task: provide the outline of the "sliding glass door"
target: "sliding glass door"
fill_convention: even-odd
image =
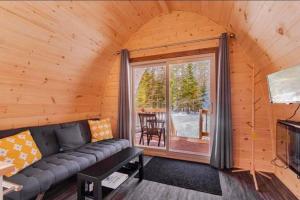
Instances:
[[[134,145],[146,148],[159,149],[165,150],[168,152],[175,152],[192,154],[210,156],[211,132],[214,121],[212,106],[214,102],[214,76],[215,74],[214,57],[213,53],[207,55],[195,56],[191,57],[162,60],[160,62],[136,63],[132,65],[132,92],[133,112],[132,116],[133,120],[132,126],[134,142]]]
[[[170,151],[175,151],[184,153],[188,153],[205,155],[209,155],[210,134],[211,114],[211,107],[212,103],[211,92],[211,59],[207,58],[195,58],[197,59],[183,60],[169,63],[170,77],[170,124],[169,147]]]

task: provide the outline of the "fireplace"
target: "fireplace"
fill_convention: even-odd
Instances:
[[[282,161],[292,170],[296,173],[299,178],[300,174],[300,122],[289,121],[285,120],[278,120],[277,122],[276,137],[276,156]]]

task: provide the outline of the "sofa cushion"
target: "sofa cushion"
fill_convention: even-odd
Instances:
[[[31,166],[24,169],[17,174],[5,179],[7,180],[24,186],[20,192],[15,192],[11,193],[6,197],[13,199],[20,200],[26,199],[30,199],[34,197],[38,194],[46,191],[53,185],[65,179],[74,175],[80,171],[90,166],[96,162],[96,158],[94,155],[77,152],[71,152],[60,153],[44,158]]]
[[[82,136],[86,144],[87,143],[91,142],[91,134],[88,122],[87,120],[82,120],[80,121],[74,122],[70,122],[64,123],[60,125],[62,129],[63,128],[64,128],[77,125],[78,124],[80,128]]]
[[[48,125],[46,126],[34,127],[30,128],[31,133],[43,156],[44,157],[49,156],[51,155],[59,152],[59,146],[55,132],[55,130],[60,128],[60,126],[58,125]]]
[[[78,124],[77,125],[59,129],[56,130],[56,134],[61,150],[62,151],[66,151],[74,149],[79,147],[85,144],[85,142],[81,134],[80,128]]]
[[[42,156],[34,140],[31,135],[30,131],[26,129],[26,131],[19,133],[15,135],[0,139],[0,161],[2,161],[10,163],[14,165],[14,171],[10,173],[7,173],[6,176],[11,176],[15,174],[32,164],[41,159]]]
[[[91,165],[95,163],[96,162],[96,158],[94,156],[78,152],[74,152],[70,151],[71,152],[60,153],[47,157],[36,163],[33,166],[40,169],[50,171],[53,175],[55,179],[54,179],[53,183],[57,183],[73,175]]]
[[[17,192],[12,192],[7,194],[4,198],[5,200],[7,199],[12,200],[10,199],[17,200],[27,200],[31,199],[41,192],[40,189],[40,182],[34,177],[29,177],[23,174],[19,173],[15,175],[6,179],[7,180],[18,184],[23,185],[23,187],[21,191]]]
[[[92,142],[95,142],[107,139],[109,139],[113,138],[112,132],[110,119],[108,117],[107,119],[95,120],[88,120],[89,125],[91,133],[92,138]]]
[[[0,138],[11,136],[23,131],[28,130],[32,133],[32,136],[41,152],[43,157],[51,155],[59,152],[60,147],[59,146],[55,132],[56,129],[68,127],[78,124],[80,128],[83,139],[84,137],[84,142],[87,143],[91,142],[91,135],[89,125],[87,120],[82,120],[80,121],[63,123],[61,124],[47,125],[43,126],[31,127],[17,128],[19,129],[1,130],[0,133]]]
[[[28,167],[16,174],[6,179],[17,184],[23,185],[23,189],[19,192],[13,192],[6,195],[5,199],[14,200],[28,200],[33,198],[40,193],[45,191],[67,178],[75,175],[80,171],[103,159],[108,157],[119,151],[128,147],[130,143],[126,140],[120,139],[114,139],[106,140],[94,143],[89,143],[75,149],[65,152],[59,152],[58,140],[57,139],[54,130],[64,127],[71,127],[79,123],[80,131],[84,131],[85,141],[90,141],[90,132],[87,120],[77,122],[61,124],[62,125],[51,125],[40,127],[29,128],[32,132],[33,137],[41,151],[43,158],[39,161]],[[0,131],[0,134],[3,133],[0,137],[4,135],[13,135],[16,130],[10,131]],[[25,129],[17,129],[21,131]],[[48,137],[51,139],[44,139]],[[49,142],[47,147],[47,142]]]
[[[54,182],[55,181],[55,177],[54,176],[50,171],[38,168],[33,166],[38,163],[42,161],[38,161],[38,162],[31,166],[26,168],[17,174],[13,176],[6,178],[6,180],[22,185],[23,185],[23,187],[21,191],[17,193],[14,192],[9,194],[8,197],[13,197],[13,199],[28,199],[32,198],[38,194],[39,193],[45,191],[47,191]]]
[[[97,159],[97,161],[99,161],[104,159],[128,147],[129,147],[129,141],[124,139],[108,139],[110,140],[105,140],[97,142],[87,144],[75,150],[75,151],[83,153],[88,154],[94,155]]]

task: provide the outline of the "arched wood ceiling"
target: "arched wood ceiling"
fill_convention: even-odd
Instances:
[[[20,120],[24,125],[50,123],[56,120],[84,118],[100,114],[100,102],[111,66],[117,59],[115,54],[141,26],[156,16],[179,10],[195,12],[205,16],[228,30],[236,33],[240,45],[254,58],[263,75],[282,67],[286,67],[298,63],[298,57],[300,36],[298,28],[300,19],[299,9],[300,4],[296,2],[248,1],[111,1],[103,2],[99,1],[17,2],[0,2],[0,23],[1,27],[0,40],[0,55],[1,97],[0,101],[1,117],[0,128],[20,126]],[[35,117],[34,122],[25,120],[29,117]]]
[[[55,51],[59,54],[58,48],[65,53],[65,61],[60,64],[68,63],[73,56],[79,57],[78,60],[87,68],[92,65],[91,60],[97,62],[106,63],[110,61],[113,53],[121,47],[127,41],[131,34],[138,30],[145,23],[155,16],[177,10],[189,11],[196,12],[235,32],[241,43],[255,54],[263,52],[255,50],[259,47],[266,53],[257,55],[259,59],[265,56],[269,57],[276,66],[286,66],[298,63],[297,53],[299,50],[300,35],[298,30],[300,14],[300,4],[294,1],[288,2],[284,1],[280,2],[276,1],[183,1],[118,1],[102,2],[75,1],[73,2],[1,2],[1,26],[7,34],[12,33],[22,35],[22,37],[14,37],[15,41],[22,40],[25,44],[36,40],[42,48],[41,43],[46,42],[53,47],[47,51]],[[1,44],[4,45],[7,37],[1,37]],[[51,55],[54,60],[60,55]],[[100,59],[99,55],[104,57],[107,59]],[[288,61],[286,55],[290,55]]]
[[[43,2],[27,1],[0,1],[0,129],[2,129],[67,121],[101,115],[101,104],[104,93],[104,88],[110,84],[109,76],[112,66],[118,62],[118,58],[115,54],[120,48],[124,48],[126,43],[134,33],[138,31],[141,27],[156,16],[167,14],[173,11],[185,11],[194,12],[207,17],[228,31],[232,31],[236,34],[239,47],[235,49],[234,54],[238,56],[241,50],[250,57],[257,66],[257,70],[261,72],[259,89],[265,93],[264,97],[266,102],[267,92],[265,75],[278,69],[291,66],[300,63],[299,53],[300,49],[300,4],[296,1],[165,1],[53,1]],[[284,108],[270,108],[271,120],[281,116]],[[294,182],[289,186],[297,191],[299,186]],[[280,171],[281,177],[285,177],[287,173]],[[289,181],[293,176],[291,172],[287,177]],[[249,62],[243,60],[243,64]]]
[[[118,2],[96,2],[69,2],[18,2],[0,2],[0,66],[0,125],[1,129],[66,121],[96,116],[100,114],[100,105],[102,93],[105,84],[106,76],[109,72],[111,64],[117,58],[114,54],[142,24],[160,13],[159,7],[153,2]]]

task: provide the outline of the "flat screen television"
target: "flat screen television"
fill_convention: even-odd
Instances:
[[[269,95],[271,103],[300,103],[300,65],[296,66],[285,69],[278,72],[273,73],[267,76],[268,83],[269,89]]]

